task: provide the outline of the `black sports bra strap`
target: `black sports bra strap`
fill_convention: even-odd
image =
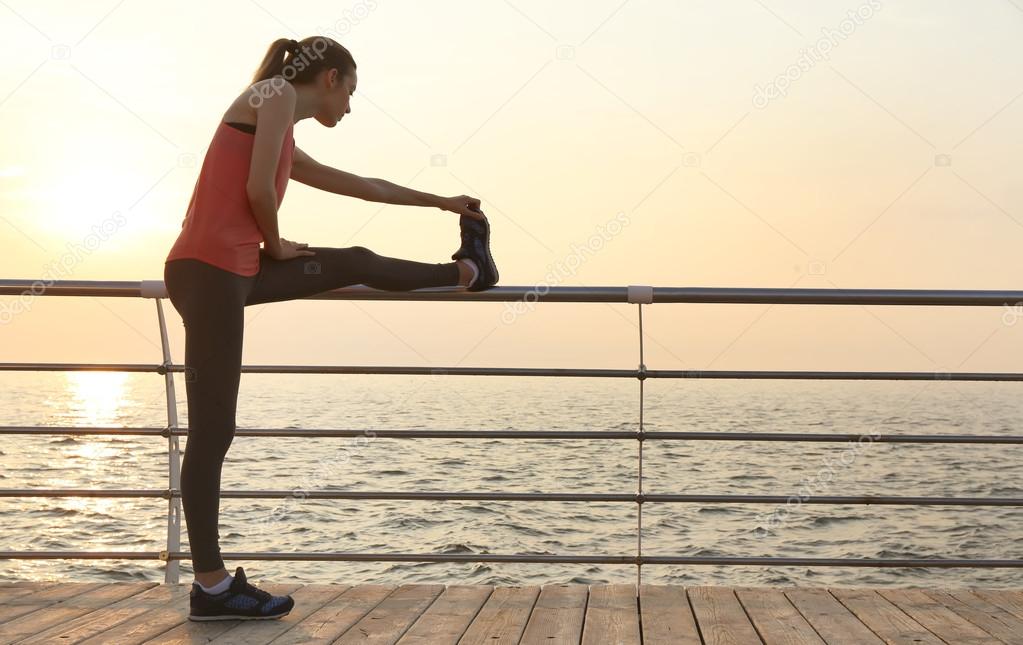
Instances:
[[[226,122],[226,125],[233,127],[236,129],[252,134],[254,134],[256,130],[255,125],[245,123],[235,122]]]

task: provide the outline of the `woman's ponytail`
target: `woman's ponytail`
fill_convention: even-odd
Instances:
[[[285,54],[292,48],[296,42],[291,39],[281,38],[274,41],[269,47],[258,69],[253,76],[253,83],[271,78],[276,75],[280,75],[283,71]]]
[[[331,38],[320,36],[313,36],[300,41],[286,38],[277,39],[269,47],[259,67],[253,76],[252,83],[280,76],[291,82],[305,83],[310,81],[323,69],[336,68],[341,76],[345,76],[357,67],[349,51]]]

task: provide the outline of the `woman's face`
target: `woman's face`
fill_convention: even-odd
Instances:
[[[317,121],[327,127],[334,127],[344,115],[351,112],[350,103],[351,94],[356,90],[357,76],[355,69],[341,78],[336,67],[327,71],[325,79],[327,88],[322,101],[320,110],[316,117]]]

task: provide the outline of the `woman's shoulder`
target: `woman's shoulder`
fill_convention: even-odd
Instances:
[[[251,83],[242,95],[248,97],[249,104],[259,108],[259,104],[277,97],[285,97],[289,102],[294,101],[297,94],[295,89],[292,83],[280,76],[270,78]]]
[[[282,105],[293,105],[296,98],[296,92],[294,86],[287,80],[280,77],[274,77],[252,83],[236,97],[223,116],[223,121],[233,121],[249,123],[257,121],[257,111],[269,104]]]

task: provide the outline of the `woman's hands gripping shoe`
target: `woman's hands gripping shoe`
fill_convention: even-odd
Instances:
[[[481,200],[465,195],[460,195],[455,197],[443,198],[439,207],[443,210],[454,212],[471,218],[481,220],[486,218],[480,209]]]

